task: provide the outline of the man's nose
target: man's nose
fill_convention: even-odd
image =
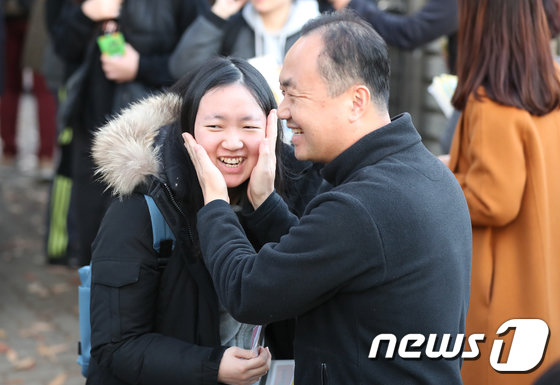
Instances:
[[[289,108],[288,110],[286,99],[284,98],[278,107],[277,111],[277,115],[279,119],[287,120],[291,117],[290,115]]]

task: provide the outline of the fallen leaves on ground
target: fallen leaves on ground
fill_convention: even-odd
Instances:
[[[65,352],[69,350],[68,344],[64,344],[50,345],[48,346],[40,342],[37,346],[37,352],[42,356],[48,358],[52,362],[57,361],[57,355],[61,353]]]
[[[24,358],[19,360],[13,363],[12,364],[14,368],[15,369],[19,371],[29,370],[34,368],[36,364],[36,362],[35,358],[31,357],[26,357]]]
[[[50,288],[51,293],[55,294],[53,295],[58,295],[66,292],[70,290],[70,285],[64,282],[62,282],[52,285]]]
[[[49,290],[42,284],[40,282],[36,281],[35,282],[29,283],[27,287],[28,292],[32,294],[34,294],[40,297],[41,298],[46,298],[50,296]]]
[[[29,370],[35,367],[36,363],[35,358],[31,357],[19,358],[18,354],[15,350],[11,349],[6,352],[6,357],[7,359],[15,370],[21,371],[25,370]]]
[[[41,321],[37,322],[35,322],[30,328],[26,329],[21,329],[19,333],[21,337],[25,338],[36,337],[40,335],[41,333],[46,332],[52,331],[54,330],[54,326],[52,323]]]
[[[0,343],[0,354],[4,354],[8,352],[8,351],[12,349],[7,345],[1,342]]]
[[[66,373],[62,373],[58,375],[55,378],[49,382],[48,385],[64,385],[66,382],[68,378],[68,377]]]
[[[24,384],[24,380],[20,378],[14,378],[10,379],[6,379],[4,384],[7,385],[20,385]]]

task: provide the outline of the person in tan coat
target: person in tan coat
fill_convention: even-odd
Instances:
[[[462,186],[469,208],[473,229],[473,251],[470,304],[466,325],[466,334],[485,333],[486,340],[479,344],[481,355],[476,359],[463,361],[462,376],[465,385],[531,384],[553,363],[560,358],[560,177],[560,82],[549,44],[550,35],[541,1],[527,0],[459,0],[459,38],[458,85],[452,100],[453,105],[462,112],[450,150],[449,166]],[[543,319],[550,329],[548,344],[542,362],[529,372],[506,373],[495,370],[491,364],[491,351],[495,340],[504,340],[505,348],[499,361],[506,364],[516,330],[509,330],[503,337],[495,334],[500,326],[509,319]]]

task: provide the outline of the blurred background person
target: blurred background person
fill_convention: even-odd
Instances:
[[[185,32],[176,50],[171,57],[170,64],[171,73],[177,78],[191,70],[216,55],[240,57],[246,59],[267,56],[272,58],[271,65],[280,66],[286,52],[299,36],[299,32],[304,23],[320,14],[317,0],[241,0],[237,1],[225,0],[216,0],[212,7],[200,15],[197,19]]]
[[[4,0],[0,0],[0,74],[4,74],[5,56],[5,32],[4,11],[4,3],[3,5]],[[4,87],[4,79],[0,75],[0,96],[2,95]]]
[[[41,11],[43,4],[39,3],[34,5],[32,0],[4,0],[5,26],[6,39],[5,44],[5,69],[3,73],[5,88],[0,101],[0,128],[2,139],[3,155],[2,162],[7,165],[11,165],[16,162],[18,154],[16,139],[20,99],[24,90],[23,77],[23,67],[32,68],[32,89],[36,100],[38,112],[39,144],[37,151],[40,176],[49,178],[52,171],[56,127],[55,123],[56,105],[55,98],[49,90],[41,73],[41,58],[34,53],[42,51],[43,44],[41,39],[45,36],[34,32],[41,29],[40,23],[44,25]],[[32,6],[34,10],[33,16],[30,20]],[[24,63],[24,47],[26,54]],[[27,172],[27,165],[23,166]],[[41,2],[45,0],[35,0]]]
[[[560,33],[560,0],[542,0],[550,33],[552,39],[556,38]],[[449,120],[444,132],[441,137],[440,141],[442,153],[445,154],[449,153],[455,129],[460,115],[459,111],[455,110]],[[555,61],[559,61],[558,55]]]
[[[461,113],[452,144],[449,165],[463,188],[469,208],[473,227],[473,254],[470,303],[465,334],[484,333],[489,339],[505,321],[517,318],[536,318],[544,320],[550,329],[550,337],[542,365],[529,373],[499,373],[489,363],[491,343],[480,344],[480,359],[463,361],[462,376],[465,385],[530,384],[560,357],[560,261],[557,254],[560,249],[560,182],[556,168],[560,163],[560,84],[558,68],[555,64],[550,45],[550,32],[541,0],[459,0],[459,36],[457,70],[458,84],[451,102]],[[501,337],[510,346],[514,330]]]
[[[328,0],[334,9],[338,10],[346,8],[351,9],[371,24],[389,45],[406,50],[412,50],[420,47],[442,36],[448,36],[447,55],[448,65],[450,73],[454,73],[455,69],[457,42],[457,26],[458,22],[457,9],[457,0],[427,0],[423,7],[416,12],[409,15],[394,14],[380,9],[374,1],[370,0]]]
[[[76,258],[78,266],[88,264],[91,257],[90,246],[96,234],[102,217],[110,201],[110,195],[92,173],[94,167],[90,154],[92,133],[112,116],[130,103],[172,84],[174,80],[168,69],[169,54],[173,51],[183,32],[196,17],[200,6],[209,6],[205,0],[167,0],[161,1],[93,0],[79,1],[67,0],[54,26],[52,40],[56,52],[64,61],[68,79],[65,87],[66,97],[60,104],[59,125],[72,128],[72,178],[71,209],[75,211],[77,237],[79,244]],[[102,54],[97,40],[100,36],[111,35],[115,32],[121,32],[125,42],[122,52],[114,55],[107,53]]]
[[[546,15],[548,26],[550,31],[551,39],[557,38],[560,34],[560,0],[542,0],[544,8]],[[556,56],[556,61],[559,61],[558,56]]]

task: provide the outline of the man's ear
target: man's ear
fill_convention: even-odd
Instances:
[[[350,122],[353,123],[360,119],[366,112],[371,102],[371,95],[369,90],[367,86],[358,84],[352,87],[351,91],[352,101],[352,106],[351,111],[349,117]]]

